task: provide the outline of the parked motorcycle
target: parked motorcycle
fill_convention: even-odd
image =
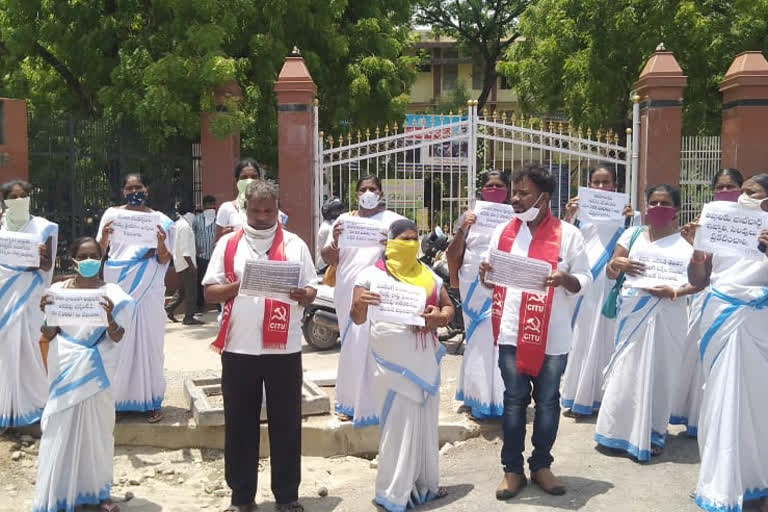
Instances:
[[[334,288],[322,283],[322,275],[314,282],[317,289],[317,295],[314,301],[305,307],[302,319],[302,329],[305,340],[313,347],[319,350],[329,350],[336,346],[340,335],[335,307],[334,294]]]

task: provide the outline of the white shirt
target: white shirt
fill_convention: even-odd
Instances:
[[[229,201],[222,204],[217,211],[216,220],[216,225],[223,227],[231,227],[235,229],[241,227],[245,219],[245,213],[236,205],[234,201]],[[287,223],[289,217],[283,212],[278,210],[278,217],[280,222],[284,227]]]
[[[583,294],[592,282],[591,272],[583,237],[579,229],[568,223],[561,221],[562,233],[558,270],[570,273],[580,282],[581,288],[577,294],[569,293],[563,285],[555,289],[549,323],[546,350],[546,355],[557,355],[566,354],[570,351],[572,334],[571,327],[571,304],[569,297]],[[517,345],[518,326],[522,292],[518,290],[507,288],[498,341],[499,345]],[[532,234],[525,222],[517,235],[510,253],[527,257],[532,238]],[[498,248],[499,240],[506,224],[499,224],[493,233],[483,261],[489,261],[491,248]]]
[[[288,338],[285,350],[275,349],[263,349],[262,344],[262,330],[264,311],[264,299],[259,297],[237,296],[234,301],[229,323],[228,335],[225,347],[226,352],[252,355],[297,353],[301,350],[301,323],[303,308],[297,305],[291,305]],[[316,274],[308,247],[297,235],[283,230],[286,260],[301,262],[301,269],[299,283],[300,287],[310,286],[310,281]],[[202,281],[202,285],[227,284],[224,263],[224,255],[227,242],[236,233],[231,233],[224,236],[215,247],[205,276]],[[238,244],[234,262],[234,269],[238,281],[242,278],[246,260],[251,259],[267,259],[266,254],[260,254],[250,247],[244,234]]]
[[[173,254],[174,267],[177,272],[181,272],[185,270],[189,267],[185,257],[189,257],[195,263],[196,254],[194,230],[188,221],[185,217],[182,217],[175,222],[175,236]]]

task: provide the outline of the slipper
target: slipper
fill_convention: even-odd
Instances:
[[[106,500],[99,504],[99,510],[102,512],[120,512],[120,509],[118,505],[110,500]]]
[[[348,422],[352,421],[353,418],[350,416],[345,414],[339,413],[337,413],[336,416],[341,422]]]
[[[147,422],[150,423],[156,423],[160,422],[163,418],[163,414],[161,409],[156,410],[152,411],[147,415]]]
[[[663,453],[664,449],[665,448],[653,445],[652,444],[650,452],[652,457],[656,457],[661,455]]]
[[[568,409],[563,412],[563,416],[568,418],[579,419],[585,416],[583,415],[575,412],[570,409]]]
[[[444,498],[449,495],[449,492],[447,488],[440,486],[433,500],[438,500]]]

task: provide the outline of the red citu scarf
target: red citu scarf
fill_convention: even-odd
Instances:
[[[523,292],[519,313],[518,336],[516,355],[516,364],[518,372],[535,377],[539,372],[544,362],[549,323],[554,293],[554,288],[548,287],[547,295]],[[528,252],[528,257],[545,261],[552,265],[552,269],[556,270],[560,252],[562,233],[561,221],[548,214],[534,232]],[[498,342],[501,321],[507,288],[496,286],[493,293],[492,320],[494,343]],[[520,220],[516,218],[507,224],[502,233],[498,245],[499,251],[510,252],[522,224]]]
[[[264,314],[262,332],[262,348],[267,349],[277,349],[282,350],[286,349],[290,320],[290,305],[273,299],[265,298]],[[244,231],[241,227],[228,241],[225,250],[224,258],[225,274],[228,283],[234,283],[237,279],[234,269],[234,260],[239,242],[243,235]],[[219,334],[211,346],[217,353],[222,353],[225,348],[229,323],[235,298],[235,296],[224,304]],[[267,258],[274,261],[286,261],[282,227],[278,223],[274,239]]]

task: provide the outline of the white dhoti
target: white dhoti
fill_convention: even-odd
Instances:
[[[703,510],[718,512],[740,512],[744,501],[755,500],[768,496],[768,395],[765,391],[765,379],[768,372],[768,337],[766,333],[768,306],[768,287],[741,287],[742,293],[727,295],[716,290],[713,282],[713,290],[702,313],[700,352],[706,382],[699,423],[698,440],[701,457],[700,471],[695,501]]]
[[[651,456],[651,445],[664,448],[672,405],[672,392],[678,385],[678,374],[681,363],[687,323],[685,302],[654,298],[644,293],[631,296],[623,296],[619,312],[616,350],[605,372],[604,395],[596,426],[595,441],[600,445],[625,451],[641,461],[648,461]]]

